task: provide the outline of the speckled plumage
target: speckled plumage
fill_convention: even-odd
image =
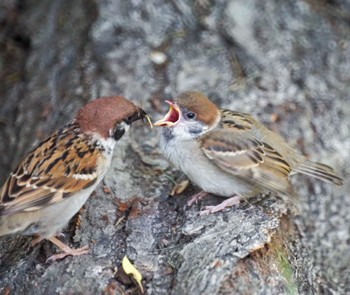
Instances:
[[[111,162],[112,154],[115,144],[128,129],[130,124],[134,121],[145,117],[145,112],[123,97],[110,97],[94,100],[81,109],[73,120],[64,127],[58,130],[27,154],[7,179],[0,193],[0,236],[14,233],[29,234],[39,234],[41,239],[45,238],[52,240],[78,211],[83,205],[89,196],[103,178]]]
[[[99,139],[94,139],[90,134],[82,133],[77,123],[72,123],[56,132],[37,147],[28,153],[4,184],[0,197],[0,235],[17,232],[32,234],[38,232],[44,237],[52,236],[62,228],[76,212],[57,215],[58,220],[56,223],[51,213],[49,218],[51,222],[45,222],[47,218],[43,213],[34,220],[28,217],[28,222],[18,222],[17,218],[11,217],[18,212],[24,215],[33,216],[28,212],[35,212],[57,204],[68,198],[76,198],[75,193],[80,191],[84,192],[96,187],[98,178],[104,175],[110,163],[113,144],[103,146]],[[81,200],[78,210],[83,205]],[[57,229],[55,224],[59,225]]]
[[[169,111],[164,118],[153,125],[158,126],[165,126],[162,132],[161,145],[164,154],[177,168],[181,170],[197,185],[207,192],[227,197],[237,194],[244,196],[248,196],[262,190],[274,191],[287,196],[293,196],[293,191],[289,182],[289,176],[295,173],[302,173],[338,185],[342,185],[342,179],[337,176],[332,168],[326,165],[309,161],[301,153],[289,146],[283,138],[269,130],[250,115],[229,110],[219,109],[208,100],[202,93],[191,91],[180,94],[173,102],[168,102],[171,106]]]

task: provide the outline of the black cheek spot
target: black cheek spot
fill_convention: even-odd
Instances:
[[[121,137],[125,134],[125,130],[124,127],[120,126],[117,126],[114,132],[113,137],[116,141],[120,140]]]

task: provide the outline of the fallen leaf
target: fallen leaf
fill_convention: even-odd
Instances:
[[[273,124],[274,123],[278,121],[279,121],[280,118],[278,114],[274,113],[272,115],[271,113],[270,120]]]
[[[141,214],[142,210],[142,205],[140,201],[139,200],[135,200],[132,204],[132,206],[128,216],[130,217],[128,218],[135,218],[139,216]]]
[[[103,189],[104,193],[107,194],[111,194],[111,190],[106,186],[104,186]]]
[[[126,211],[130,208],[132,204],[129,202],[118,202],[117,207],[118,205],[118,209],[120,212],[124,212]]]
[[[10,295],[11,293],[11,289],[8,287],[6,287],[3,291],[3,293],[1,294],[6,295]]]
[[[180,181],[182,182],[176,184],[173,188],[171,192],[170,191],[170,196],[172,196],[180,194],[186,189],[189,184],[189,180],[185,179],[187,180]]]
[[[142,294],[144,293],[144,290],[141,282],[142,280],[142,276],[141,274],[128,259],[125,255],[122,261],[122,267],[125,273],[132,276],[139,286]]]

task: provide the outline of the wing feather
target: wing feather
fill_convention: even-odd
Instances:
[[[221,129],[212,131],[206,135],[201,140],[201,144],[204,154],[210,159],[219,167],[229,173],[242,178],[246,181],[256,184],[266,189],[289,195],[293,193],[288,180],[288,177],[291,171],[291,166],[281,154],[268,144],[259,139],[254,136],[254,131],[252,127],[255,120],[249,115],[224,110]]]
[[[89,141],[80,133],[72,132],[73,125],[72,129],[67,128],[59,130],[33,150],[26,155],[19,165],[6,181],[0,193],[0,215],[7,215],[22,211],[34,211],[54,203],[59,202],[77,192],[87,188],[92,185],[97,181],[98,163],[100,159],[100,150]]]

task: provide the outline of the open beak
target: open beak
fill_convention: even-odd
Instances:
[[[168,103],[170,107],[168,112],[164,117],[164,118],[154,123],[154,126],[156,126],[171,127],[177,124],[180,119],[181,115],[181,113],[179,107],[173,102],[169,100],[166,100],[166,103]]]

